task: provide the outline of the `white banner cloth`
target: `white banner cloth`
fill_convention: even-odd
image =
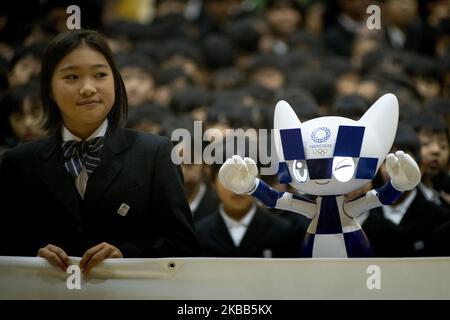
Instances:
[[[450,258],[364,259],[230,259],[202,258],[187,259],[181,258],[165,259],[109,259],[92,271],[90,275],[81,277],[80,289],[69,290],[67,286],[68,279],[72,275],[51,267],[43,258],[17,257],[0,257],[0,299],[167,299],[174,300],[185,299],[216,300],[265,299],[269,300],[288,299],[450,299]],[[71,258],[72,263],[77,264],[80,258]]]

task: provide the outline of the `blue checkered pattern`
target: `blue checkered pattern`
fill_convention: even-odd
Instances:
[[[316,232],[316,234],[333,234],[342,232],[342,228],[340,220],[339,211],[337,205],[335,196],[325,196],[321,199],[320,212]]]
[[[354,126],[339,126],[337,138],[334,152],[334,156],[351,157],[359,157],[360,155],[365,128],[366,127]]]
[[[287,166],[286,162],[280,162],[278,167],[278,171],[277,173],[279,182],[283,184],[287,184],[291,182],[292,180],[291,176],[290,175],[289,170]]]
[[[323,159],[310,159],[306,160],[310,179],[313,180],[331,179],[332,177],[332,170],[333,158],[325,158]]]
[[[378,162],[377,158],[360,157],[361,149],[365,131],[365,127],[359,126],[346,126],[340,125],[338,131],[338,133],[334,150],[334,156],[359,158],[355,176],[356,179],[365,179],[370,180],[374,178]],[[280,129],[280,136],[285,160],[279,163],[278,176],[280,183],[291,183],[292,181],[286,161],[295,160],[305,160],[305,154],[302,136],[301,128],[294,128],[292,129]],[[333,158],[323,158],[321,159],[306,159],[309,175],[309,179],[314,180],[332,179],[332,170]]]
[[[267,206],[273,208],[276,204],[279,198],[283,196],[284,192],[279,192],[272,188],[262,181],[260,179],[258,186],[254,192],[251,194],[255,197],[261,201]]]
[[[304,239],[302,250],[302,256],[307,257],[371,257],[373,254],[368,239],[355,219],[348,216],[344,211],[344,196],[324,196],[318,197],[315,203],[319,209],[315,216],[311,216],[313,220]],[[262,201],[265,205],[285,210],[290,207],[294,212],[302,213],[311,201],[298,195],[292,195],[292,198],[285,197],[285,193],[276,191],[260,181],[256,190],[251,194]],[[376,190],[376,199],[367,204],[367,209],[384,204],[390,204],[402,194],[393,188],[389,181],[384,187]],[[351,202],[359,200],[356,199]]]
[[[301,130],[299,127],[294,129],[284,129],[280,130],[280,136],[282,144],[284,156],[284,161],[293,160],[304,160],[305,158],[303,143]]]
[[[363,233],[362,229],[352,232],[344,233],[344,239],[348,258],[357,257],[371,257],[375,255],[372,250],[368,239],[364,232]]]
[[[371,180],[375,177],[378,160],[377,158],[373,158],[361,157],[359,160],[355,177],[358,179],[367,179]]]
[[[389,205],[393,203],[398,200],[398,199],[402,194],[402,192],[395,189],[392,185],[391,181],[389,180],[385,185],[380,188],[376,189],[377,195],[381,203],[385,205]]]

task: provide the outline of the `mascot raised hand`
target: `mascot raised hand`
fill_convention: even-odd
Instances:
[[[299,195],[286,192],[278,192],[257,178],[258,170],[253,160],[235,155],[224,163],[219,172],[219,178],[223,185],[238,194],[248,193],[260,200],[268,207],[296,212],[312,219],[303,243],[303,257],[365,257],[373,255],[368,240],[355,218],[363,212],[382,205],[389,205],[396,201],[404,191],[413,189],[420,181],[421,177],[419,167],[411,156],[401,151],[388,155],[396,133],[399,113],[397,98],[392,94],[385,94],[372,105],[359,121],[334,116],[320,117],[301,123],[294,111],[287,102],[281,100],[277,103],[274,115],[274,135],[276,151],[279,161],[278,176],[280,183],[287,183],[300,192],[318,196],[314,202]],[[372,190],[357,199],[345,202],[344,195],[360,188],[373,179],[385,158],[390,180],[381,188]]]

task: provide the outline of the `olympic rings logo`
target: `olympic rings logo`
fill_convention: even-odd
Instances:
[[[328,150],[327,149],[317,148],[319,149],[315,149],[311,152],[316,155],[322,156],[326,154]]]
[[[318,143],[322,143],[326,141],[330,138],[331,134],[330,130],[328,128],[324,127],[318,127],[320,128],[316,128],[311,134],[311,138],[314,142]]]

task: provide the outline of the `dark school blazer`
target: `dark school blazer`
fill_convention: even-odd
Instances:
[[[255,214],[249,225],[239,246],[236,247],[231,237],[223,219],[218,211],[202,220],[196,224],[196,231],[202,250],[202,255],[209,257],[251,257],[260,258],[264,257],[264,251],[270,250],[273,258],[287,258],[300,257],[301,245],[296,239],[293,228],[289,222],[268,212],[265,208],[257,207]]]
[[[124,257],[170,257],[197,256],[199,252],[199,245],[195,235],[191,213],[184,193],[181,172],[171,161],[171,144],[168,138],[120,128],[113,131],[108,128],[101,156],[101,162],[89,178],[83,200],[79,195],[72,177],[63,166],[63,159],[60,134],[14,148],[5,153],[0,171],[0,203],[4,204],[0,211],[0,255],[36,256],[39,248],[52,244],[59,246],[72,256],[82,256],[86,250],[102,242],[107,242],[119,248]]]
[[[427,200],[420,189],[417,189],[417,194],[398,225],[385,218],[381,207],[372,209],[368,218],[364,222],[362,226],[372,246],[376,257],[408,257],[429,256],[429,240],[433,230],[439,226],[450,220],[450,214],[441,207]]]

